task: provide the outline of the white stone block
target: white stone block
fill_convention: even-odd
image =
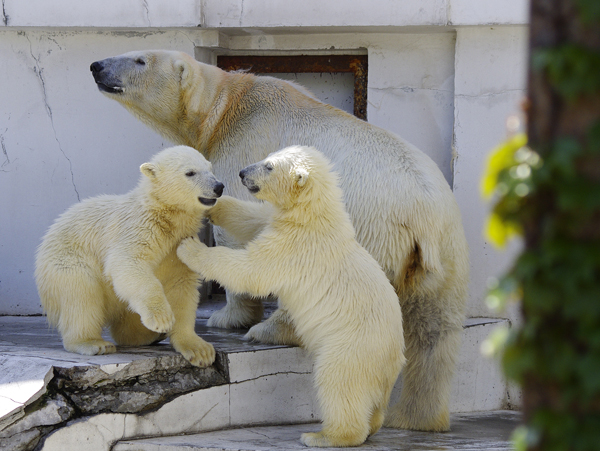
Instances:
[[[468,320],[463,334],[461,346],[451,398],[450,406],[451,412],[465,412],[498,410],[507,408],[507,398],[508,388],[507,381],[503,374],[498,361],[493,358],[485,356],[481,353],[481,345],[488,337],[492,331],[499,327],[508,327],[508,320],[494,320],[473,318]]]
[[[84,419],[56,431],[47,437],[42,448],[43,451],[80,451],[84,450],[105,451],[109,451],[111,446],[115,441],[124,437],[125,425],[125,414],[102,414],[96,416]]]
[[[448,15],[449,23],[453,25],[479,25],[510,24],[524,24],[528,23],[529,17],[529,0],[506,0],[500,2],[496,0],[448,0]]]
[[[499,277],[509,269],[519,246],[516,242],[504,252],[498,252],[484,237],[484,226],[491,206],[481,196],[480,185],[488,155],[499,144],[507,138],[506,122],[509,117],[521,113],[521,103],[525,98],[527,63],[527,27],[515,26],[511,27],[486,27],[458,28],[457,33],[455,64],[454,133],[454,148],[456,156],[454,167],[454,193],[462,213],[463,223],[470,250],[471,275],[470,280],[470,295],[467,316],[484,317],[498,315],[489,311],[483,301],[487,292],[487,280],[491,277]],[[509,310],[510,320],[516,321],[516,314]]]
[[[484,236],[485,223],[491,207],[487,201],[483,199],[479,188],[487,157],[491,151],[507,137],[505,125],[508,117],[519,112],[519,105],[525,94],[524,90],[517,90],[489,96],[457,96],[455,100],[455,147],[457,155],[454,178],[454,193],[462,214],[464,228],[470,251],[470,295],[467,308],[468,317],[485,317],[497,315],[488,309],[484,301],[488,290],[487,282],[490,277],[501,277],[510,269],[519,246],[518,241],[514,241],[508,248],[502,251],[495,248]],[[511,315],[511,320],[515,319],[515,315]]]
[[[205,19],[204,26],[211,27],[250,28],[255,27],[330,27],[369,26],[443,25],[447,20],[445,0],[400,1],[394,0],[371,0],[367,2],[360,0],[345,0],[343,4],[336,2],[325,2],[318,0],[305,0],[301,2],[289,2],[282,0],[277,2],[261,1],[247,2],[243,0],[209,0],[204,3],[202,13]]]
[[[313,365],[312,360],[306,351],[298,347],[292,348],[283,348],[234,353],[228,354],[230,381],[233,383],[256,379],[260,377],[278,373],[307,374],[311,374]]]
[[[457,30],[455,63],[455,96],[487,96],[500,94],[517,90],[522,92],[525,88],[528,58],[528,28],[524,26],[490,27],[481,26],[460,28]],[[494,104],[493,99],[489,99],[489,104]]]
[[[297,423],[315,421],[319,418],[318,409],[314,394],[312,374],[300,374],[288,373],[286,374],[275,374],[231,385],[230,390],[230,412],[231,426],[255,424],[274,424]]]
[[[100,2],[82,2],[78,0],[54,0],[50,2],[43,0],[3,0],[3,9],[5,16],[4,25],[18,27],[163,27],[197,27],[200,23],[200,2],[193,0],[177,0],[176,8],[171,0],[104,0]]]
[[[125,437],[134,437],[172,435],[194,433],[209,430],[214,430],[229,427],[229,384],[196,391],[177,397],[154,412],[140,415],[127,414],[125,420]]]

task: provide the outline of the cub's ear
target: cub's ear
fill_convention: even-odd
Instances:
[[[306,169],[302,168],[296,168],[295,171],[295,176],[296,184],[300,187],[304,186],[306,183],[309,177],[309,173]]]
[[[148,163],[143,163],[140,167],[140,172],[146,176],[151,180],[155,178],[157,174],[157,168],[151,163],[146,162]]]

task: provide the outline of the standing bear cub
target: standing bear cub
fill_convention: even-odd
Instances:
[[[183,262],[206,278],[215,280],[234,292],[258,296],[277,295],[281,304],[288,312],[302,344],[315,358],[315,379],[323,420],[322,432],[303,434],[301,440],[305,445],[322,447],[359,445],[381,428],[392,388],[404,363],[402,318],[398,299],[392,286],[378,263],[355,239],[355,232],[344,205],[337,177],[330,169],[329,161],[314,148],[294,146],[274,153],[261,162],[247,167],[240,172],[241,181],[255,197],[271,204],[259,204],[224,196],[209,214],[212,221],[244,241],[258,233],[242,250],[224,247],[208,248],[195,237],[183,241],[176,252]]]
[[[91,198],[73,206],[57,219],[47,232],[37,252],[35,277],[42,305],[51,324],[59,329],[66,350],[87,355],[112,353],[116,351],[115,345],[101,338],[102,328],[109,325],[112,336],[118,345],[147,345],[159,340],[167,333],[174,348],[195,366],[211,365],[215,357],[214,347],[197,336],[194,329],[198,299],[198,276],[177,258],[176,249],[182,238],[198,233],[206,212],[222,194],[224,186],[211,172],[211,165],[194,149],[182,145],[160,151],[150,162],[140,165],[142,176],[137,188],[124,195],[107,195]]]

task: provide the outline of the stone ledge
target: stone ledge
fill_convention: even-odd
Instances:
[[[206,318],[223,304],[218,301],[203,304],[198,313],[197,332],[217,349],[217,360],[213,366],[204,369],[193,367],[166,343],[141,348],[119,347],[118,353],[101,356],[84,356],[64,351],[58,333],[48,328],[45,317],[0,317],[0,450],[41,449],[51,451],[90,449],[108,450],[117,441],[131,438],[195,433],[244,426],[310,422],[320,419],[312,381],[312,361],[301,348],[250,343],[243,340],[244,331],[206,328]],[[507,388],[494,362],[485,361],[479,354],[480,343],[497,324],[507,325],[507,320],[488,318],[470,318],[465,321],[465,332],[452,397],[451,412],[500,409],[506,406]],[[277,304],[266,303],[266,316],[275,308]],[[397,398],[401,384],[401,377],[392,397]]]
[[[48,327],[44,316],[33,317],[0,317],[0,449],[29,449],[32,443],[80,418],[86,418],[109,413],[142,415],[160,408],[177,397],[204,389],[259,378],[271,373],[290,372],[310,375],[313,369],[310,361],[299,348],[248,343],[243,340],[243,331],[207,329],[205,319],[198,319],[196,327],[197,333],[214,345],[217,352],[216,362],[209,368],[195,368],[166,343],[145,347],[119,347],[116,354],[85,356],[67,352],[63,349],[59,334]],[[251,364],[256,358],[254,354],[261,351],[272,351],[261,359],[263,366],[259,368]],[[234,368],[234,380],[230,381],[230,368]]]
[[[512,432],[520,422],[521,414],[510,411],[497,411],[466,414],[454,414],[451,418],[451,431],[446,433],[432,433],[382,428],[379,432],[368,439],[359,449],[363,450],[380,451],[446,450],[483,451],[508,450],[513,449],[510,439]],[[329,449],[333,448],[308,448],[300,443],[299,438],[303,432],[317,432],[321,427],[316,424],[302,424],[296,425],[242,428],[183,436],[154,438],[119,442],[111,450],[116,451],[211,451],[285,451],[290,450],[307,451]]]

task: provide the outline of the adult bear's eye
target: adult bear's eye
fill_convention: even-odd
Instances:
[[[265,165],[265,167],[268,171],[272,171],[273,169],[273,164],[271,162],[267,162]]]
[[[142,65],[142,66],[146,64],[146,62],[141,58],[137,58],[135,61],[136,64]]]
[[[192,170],[192,171],[185,172],[187,173],[185,174],[186,176],[191,177],[197,174],[196,173],[196,172]]]

